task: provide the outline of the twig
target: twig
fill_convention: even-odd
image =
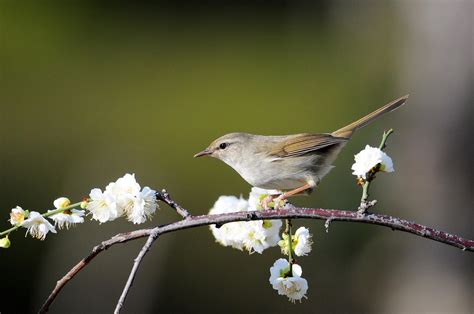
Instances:
[[[156,196],[158,200],[160,200],[164,202],[174,209],[181,216],[185,219],[191,217],[190,213],[171,198],[168,192],[164,189],[160,192],[156,192]]]
[[[375,175],[380,169],[381,164],[379,164],[368,173],[364,183],[363,184],[363,191],[360,204],[358,208],[358,214],[365,214],[368,209],[376,205],[377,200],[368,201],[369,195],[369,188],[372,180],[375,179]],[[386,142],[389,136],[394,132],[392,128],[387,131],[384,131],[381,142],[378,148],[383,151],[386,146]]]
[[[353,211],[321,209],[301,208],[287,208],[289,209],[271,210],[265,210],[249,212],[240,212],[215,215],[211,215],[193,216],[177,222],[160,226],[150,229],[143,229],[117,235],[93,248],[92,252],[71,269],[63,278],[58,281],[55,287],[39,311],[39,313],[45,313],[63,287],[83,268],[96,256],[101,252],[118,243],[122,243],[156,234],[157,237],[163,234],[185,229],[194,228],[200,226],[215,224],[220,225],[231,222],[270,219],[299,219],[303,218],[324,220],[354,222],[378,225],[409,233],[436,241],[462,249],[464,251],[474,251],[474,240],[467,239],[442,231],[399,218],[385,215],[373,214],[361,215]]]
[[[288,262],[290,266],[289,273],[290,277],[292,275],[292,271],[293,265],[295,262],[293,255],[292,238],[291,231],[292,233],[292,226],[291,219],[285,219],[286,227],[285,233],[287,234],[288,255]]]
[[[48,310],[49,306],[54,299],[68,281],[70,280],[81,270],[94,258],[100,253],[107,249],[111,246],[120,243],[128,242],[132,239],[137,239],[149,235],[149,230],[145,229],[141,229],[133,232],[118,234],[94,247],[89,255],[84,258],[71,269],[64,277],[57,281],[56,286],[48,297],[48,298],[39,311],[39,313],[44,313]]]
[[[325,225],[324,223],[326,233],[329,233],[329,229],[331,221],[332,221],[332,217],[330,217],[325,221]]]
[[[144,257],[149,250],[154,241],[159,237],[156,233],[152,232],[148,237],[146,242],[140,251],[137,257],[134,261],[133,266],[121,295],[118,301],[115,309],[114,314],[119,314],[122,307],[129,291],[132,285],[137,272],[141,262]]]

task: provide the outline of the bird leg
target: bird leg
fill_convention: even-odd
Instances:
[[[305,191],[309,189],[311,189],[315,186],[314,184],[306,183],[306,184],[302,186],[292,190],[286,192],[277,197],[274,201],[275,203],[275,209],[279,209],[280,205],[279,207],[280,202],[287,199],[287,198]]]

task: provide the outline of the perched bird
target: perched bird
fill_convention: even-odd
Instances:
[[[387,104],[354,122],[331,133],[324,133],[320,134],[306,133],[278,136],[255,135],[246,133],[230,133],[216,139],[204,150],[194,155],[193,157],[210,156],[221,160],[238,172],[248,183],[255,187],[278,190],[283,192],[278,198],[282,200],[294,195],[304,193],[310,193],[319,183],[324,176],[333,168],[332,164],[341,150],[356,130],[360,129],[381,116],[398,108],[406,102],[408,94]]]

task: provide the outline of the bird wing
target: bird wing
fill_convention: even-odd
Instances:
[[[330,134],[309,134],[305,133],[303,134],[299,134],[284,141],[275,145],[275,147],[271,150],[270,155],[282,158],[287,157],[295,157],[304,155],[310,152],[313,152],[329,146],[343,143],[348,141],[348,139],[343,137],[337,137]]]

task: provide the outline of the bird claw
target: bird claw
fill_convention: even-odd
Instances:
[[[273,208],[270,205],[271,201],[272,203],[274,198],[272,195],[269,195],[265,197],[261,202],[261,204],[264,210],[268,210]]]
[[[273,209],[277,210],[278,209],[283,209],[287,203],[287,201],[283,194],[275,198],[275,195],[269,195],[262,199],[261,201],[261,205],[264,210],[268,210]]]
[[[274,199],[274,208],[275,210],[282,209],[285,205],[287,201],[280,194],[280,196]]]

